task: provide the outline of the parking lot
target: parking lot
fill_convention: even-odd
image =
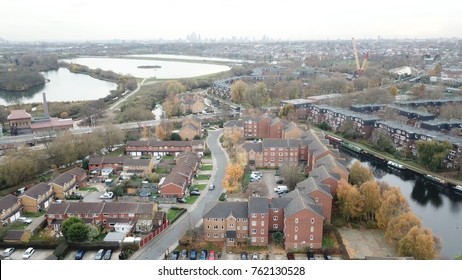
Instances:
[[[31,255],[29,259],[32,260],[44,260],[49,256],[53,254],[53,250],[36,249],[34,253],[34,254]],[[23,248],[21,249],[17,248],[10,256],[3,259],[8,260],[23,260],[23,255],[27,248]],[[2,252],[7,248],[2,248],[1,251]]]
[[[82,259],[83,260],[95,260],[95,257],[97,252],[96,250],[94,251],[87,251],[84,255]],[[77,252],[77,250],[72,250],[66,255],[65,260],[74,260]],[[118,260],[118,257],[120,253],[119,249],[118,251],[114,251],[112,255],[111,260]]]

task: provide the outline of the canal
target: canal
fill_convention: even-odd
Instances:
[[[441,241],[441,258],[450,259],[462,254],[462,195],[455,192],[451,189],[437,185],[429,181],[420,175],[410,171],[392,168],[383,163],[346,150],[341,149],[341,154],[349,164],[359,159],[363,164],[369,166],[377,180],[399,188],[408,201],[413,212],[422,219],[423,226],[431,229],[434,235],[439,237]]]

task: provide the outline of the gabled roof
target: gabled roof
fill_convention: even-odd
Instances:
[[[24,192],[21,196],[28,196],[34,199],[38,199],[40,197],[38,196],[44,195],[52,188],[48,183],[42,182],[40,183],[35,185],[30,188]]]
[[[160,188],[162,188],[165,186],[169,184],[173,184],[182,187],[185,185],[186,181],[186,179],[181,174],[175,173],[170,173],[165,179]]]
[[[250,197],[248,204],[249,212],[250,213],[269,213],[269,203],[267,198],[263,197]]]
[[[289,203],[284,207],[284,215],[286,218],[291,216],[303,210],[307,210],[322,217],[322,209],[321,205],[316,204],[308,195],[304,194],[299,190],[295,189],[284,196],[291,199]]]
[[[299,141],[296,139],[263,139],[262,144],[263,149],[267,147],[269,148],[273,147],[278,148],[293,148],[298,147],[298,145]]]
[[[139,205],[139,203],[133,202],[108,202],[103,204],[102,211],[104,213],[135,213],[133,214],[138,213]]]
[[[316,161],[316,167],[323,166],[325,166],[326,170],[332,171],[332,169],[336,167],[341,169],[346,172],[348,172],[348,171],[345,165],[346,165],[346,163],[345,159],[337,158],[336,158],[331,154],[330,154],[321,158]]]
[[[18,201],[18,197],[15,196],[11,194],[7,194],[7,195],[1,198],[0,199],[0,210],[2,213],[4,209],[5,210],[12,208]]]
[[[47,215],[49,215],[53,214],[53,215],[57,214],[61,214],[61,215],[66,213],[68,206],[69,208],[69,203],[51,203],[47,211]]]
[[[68,208],[67,209],[66,213],[71,214],[100,214],[102,211],[104,204],[103,202],[78,202],[74,203],[70,203]]]
[[[123,162],[124,167],[129,166],[149,166],[151,162],[151,159],[138,159],[126,158]]]
[[[231,214],[236,218],[248,218],[248,202],[212,202],[207,204],[203,213],[203,218],[228,218]]]
[[[86,175],[86,171],[83,169],[79,167],[76,167],[68,171],[67,172],[76,176],[77,177],[81,177],[85,175]]]
[[[298,183],[296,187],[298,189],[304,193],[308,194],[308,195],[315,191],[319,191],[332,198],[331,192],[330,191],[330,187],[326,185],[319,182],[316,182],[314,178],[310,177]]]
[[[52,180],[51,183],[54,183],[60,186],[63,186],[68,183],[72,181],[76,176],[72,174],[68,173],[62,173],[62,174]]]
[[[243,144],[242,147],[246,152],[254,151],[255,152],[262,152],[262,143],[260,142],[255,143],[251,142],[247,142]]]
[[[318,182],[321,182],[328,178],[332,178],[336,180],[340,180],[341,178],[341,177],[338,173],[330,172],[323,166],[319,166],[311,171],[309,174],[310,177],[314,177]]]
[[[235,127],[233,126],[242,127],[243,129],[244,125],[244,121],[242,120],[231,120],[224,123],[223,127]]]

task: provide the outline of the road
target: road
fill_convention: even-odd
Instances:
[[[177,245],[179,240],[186,232],[189,229],[200,226],[202,222],[202,216],[206,202],[217,201],[223,190],[222,181],[228,161],[228,154],[220,147],[219,139],[222,134],[222,129],[213,131],[209,131],[209,135],[207,139],[207,144],[212,153],[214,170],[211,175],[210,182],[216,185],[215,190],[211,190],[205,189],[195,204],[188,208],[188,211],[166,230],[158,236],[147,245],[135,253],[131,259],[148,260],[160,260],[164,258],[166,252],[171,252]]]

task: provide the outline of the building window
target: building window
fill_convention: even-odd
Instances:
[[[247,222],[247,218],[243,218],[243,222]]]
[[[208,224],[207,229],[210,229],[210,225],[209,226]]]
[[[237,234],[237,238],[240,238],[240,234]]]
[[[311,241],[315,238],[314,237],[313,235],[310,235],[310,239]]]
[[[273,216],[273,221],[278,221],[278,216]]]
[[[210,221],[210,218],[207,218],[207,221]]]
[[[315,201],[317,204],[319,200],[316,196]]]
[[[273,210],[274,213],[277,213],[278,211],[277,207],[276,209],[275,207]]]
[[[221,226],[221,229],[224,230],[224,226]]]
[[[213,218],[213,221],[216,222],[219,220],[217,218]]]
[[[261,226],[264,226],[264,221],[261,221]]]
[[[314,232],[314,227],[312,225],[310,228],[310,232]]]
[[[273,229],[277,229],[278,228],[278,224],[273,224]]]
[[[261,234],[264,234],[265,232],[263,228],[261,231]]]
[[[229,238],[228,241],[230,242],[234,242],[234,238]]]
[[[295,232],[298,232],[298,226],[295,227]]]
[[[256,241],[256,237],[252,237],[251,241],[252,239],[252,243],[255,243]]]
[[[298,235],[296,233],[294,236],[294,240],[298,240]]]
[[[261,240],[262,243],[266,242],[265,241],[264,237],[262,237]]]
[[[258,217],[257,216],[256,213],[252,213],[251,217],[254,218]]]
[[[225,236],[225,234],[221,234],[221,237],[224,238]]]
[[[213,228],[214,230],[218,230],[218,226],[216,225],[214,225]]]
[[[257,226],[256,221],[252,221],[252,226],[256,226],[256,224]]]
[[[234,224],[232,223],[227,226],[230,228],[234,227]]]
[[[295,218],[295,223],[298,224],[298,218]]]
[[[216,232],[214,235],[214,238],[218,238],[218,234]]]
[[[314,218],[311,218],[311,223],[314,224],[315,220]]]
[[[254,234],[258,233],[257,232],[254,228],[251,233]]]
[[[244,227],[241,229],[246,230],[249,228],[247,226],[242,226]]]
[[[240,230],[240,226],[237,226],[237,230]]]

